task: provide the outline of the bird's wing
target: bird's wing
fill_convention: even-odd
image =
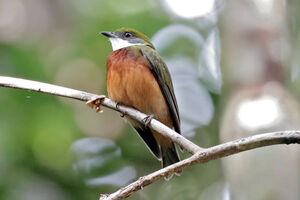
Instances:
[[[149,63],[149,67],[151,71],[159,85],[167,104],[169,109],[174,128],[177,133],[181,134],[180,125],[180,119],[179,114],[178,107],[175,95],[171,78],[169,71],[165,63],[160,56],[156,51],[149,47],[146,46],[141,48],[141,54],[147,59]]]
[[[159,146],[152,133],[150,128],[146,126],[138,121],[128,116],[125,117],[134,128],[140,137],[142,138],[146,145],[157,159],[161,159],[161,154]]]

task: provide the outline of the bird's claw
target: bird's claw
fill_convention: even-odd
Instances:
[[[99,96],[95,96],[91,98],[92,99],[86,102],[86,103],[89,107],[94,108],[94,107],[96,108],[96,112],[102,111],[101,110],[101,104],[103,100],[104,99],[106,98],[105,95],[97,95]]]
[[[117,102],[116,105],[116,109],[119,110],[120,108],[121,103]],[[124,117],[125,115],[126,114],[122,113],[121,112],[120,117]]]
[[[120,103],[117,102],[116,105],[116,109],[119,109]]]
[[[150,114],[152,115],[149,115],[142,120],[145,124],[146,127],[149,126],[149,125],[151,121],[154,117],[154,114]]]

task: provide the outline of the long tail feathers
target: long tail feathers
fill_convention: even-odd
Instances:
[[[180,159],[175,146],[173,143],[172,146],[168,148],[165,148],[161,146],[162,165],[163,169],[164,168],[168,166],[171,165],[180,161]],[[170,180],[172,178],[173,174],[169,175],[170,176],[165,177],[165,180]],[[179,176],[180,175],[182,171],[178,171],[178,172],[174,173]]]

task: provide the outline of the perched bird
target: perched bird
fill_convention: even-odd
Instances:
[[[150,120],[153,117],[174,130],[180,134],[180,120],[178,108],[174,91],[170,74],[165,63],[157,52],[147,36],[133,29],[127,28],[120,28],[113,32],[100,32],[104,35],[108,37],[111,43],[113,51],[107,59],[107,85],[108,95],[112,100],[117,102],[122,105],[132,107],[148,115]],[[130,124],[132,125],[156,158],[162,161],[162,168],[179,161],[179,157],[174,144],[171,140],[161,135],[147,126],[127,116],[125,116]]]

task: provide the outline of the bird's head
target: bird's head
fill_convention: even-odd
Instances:
[[[105,31],[100,33],[108,37],[112,45],[112,47],[113,51],[131,46],[138,45],[145,45],[155,49],[153,45],[147,36],[141,33],[136,30],[129,28],[120,28],[113,32]]]

